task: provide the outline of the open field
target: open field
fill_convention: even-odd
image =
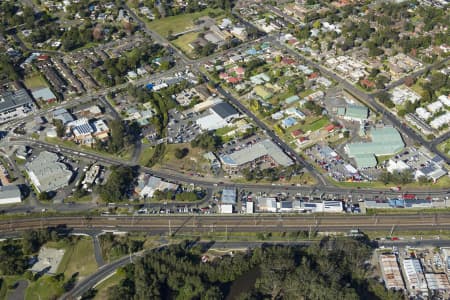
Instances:
[[[148,147],[144,149],[143,149],[140,154],[139,160],[139,164],[144,166],[147,165],[147,164],[153,156],[155,151],[154,147]]]
[[[47,85],[45,81],[42,77],[42,76],[38,74],[33,76],[25,79],[25,85],[29,90],[33,90],[47,87]]]
[[[213,9],[209,8],[202,11],[189,14],[182,14],[175,16],[164,18],[159,19],[148,23],[148,26],[153,30],[165,37],[167,37],[171,31],[174,34],[188,30],[194,26],[193,21],[201,17],[210,15],[211,13],[217,16],[222,15],[223,11],[219,9]]]
[[[25,300],[33,300],[40,299],[44,300],[55,299],[64,293],[63,287],[61,282],[57,280],[55,276],[44,275],[35,282],[31,282],[29,286],[26,291]]]
[[[93,273],[97,270],[97,266],[93,252],[94,254],[93,244],[91,238],[82,237],[72,245],[66,248],[66,252],[62,260],[58,269],[58,272],[64,273],[67,278],[78,272],[78,277],[83,277],[89,275]]]
[[[173,44],[191,58],[195,58],[196,56],[194,52],[193,53],[193,49],[189,44],[196,40],[198,36],[198,32],[192,32],[183,35],[172,41]]]
[[[319,118],[310,122],[307,121],[304,125],[300,126],[300,129],[305,132],[312,131],[312,132],[320,129],[329,124],[329,122],[328,118],[324,117],[320,117],[322,118]]]
[[[167,168],[173,170],[183,170],[188,172],[203,173],[208,172],[210,167],[209,162],[203,158],[204,151],[200,148],[193,148],[187,143],[183,144],[173,144],[167,145],[166,150],[165,157],[160,161],[163,163],[158,163],[157,167]],[[175,158],[175,149],[182,149],[187,148],[189,152],[186,156],[181,159]]]

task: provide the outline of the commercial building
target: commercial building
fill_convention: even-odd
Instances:
[[[239,113],[234,107],[229,104],[225,102],[221,102],[216,104],[209,109],[209,115],[199,118],[196,122],[202,130],[206,130],[207,131],[219,129],[229,125],[232,120],[239,117]]]
[[[277,203],[276,198],[272,197],[261,197],[257,199],[258,201],[258,210],[264,212],[277,212]]]
[[[446,269],[447,273],[450,273],[450,248],[441,248],[441,251],[444,262],[446,266]]]
[[[270,139],[264,140],[232,153],[220,156],[220,159],[224,168],[225,169],[231,171],[243,168],[253,163],[261,161],[262,162],[266,161],[280,166],[289,166],[293,164],[292,159],[287,155],[274,143]]]
[[[219,207],[219,212],[223,214],[229,214],[233,213],[233,205],[231,204],[220,204]]]
[[[426,279],[421,265],[419,260],[414,258],[409,259],[403,259],[403,268],[405,276],[406,284],[409,291],[412,295],[420,294],[423,296],[428,296],[428,287]]]
[[[450,284],[447,275],[444,273],[428,273],[424,275],[428,284],[428,288],[432,291],[443,292],[450,292]]]
[[[150,174],[142,173],[138,178],[138,182],[135,191],[141,198],[149,198],[153,197],[154,193],[157,191],[176,191],[179,187],[179,185],[173,183],[167,182],[158,177],[152,176]]]
[[[394,254],[384,254],[379,256],[380,266],[384,282],[387,289],[397,290],[401,290],[405,289],[405,287],[401,274],[396,255]]]
[[[254,202],[250,201],[248,201],[246,205],[246,213],[250,214],[254,213]]]
[[[224,204],[236,204],[236,189],[223,189],[221,199],[221,203]]]
[[[28,93],[25,89],[20,89],[16,91],[10,91],[4,92],[0,94],[0,122],[4,122],[14,118],[23,116],[34,110],[34,104],[32,99]]]
[[[345,149],[349,157],[354,158],[357,166],[359,168],[375,167],[377,163],[375,156],[392,155],[404,149],[405,144],[399,132],[395,128],[386,126],[381,128],[372,128],[369,133],[372,142],[362,143],[353,143],[345,145]]]
[[[26,164],[25,166],[31,181],[37,190],[41,192],[55,191],[68,185],[72,177],[72,171],[69,170],[65,164],[60,162],[60,158],[56,153],[45,151],[43,151],[32,161]]]
[[[367,119],[369,115],[369,110],[366,106],[350,104],[346,108],[338,110],[338,115],[347,120],[356,121],[362,122],[363,121]]]
[[[21,203],[21,195],[20,191],[18,187],[14,185],[9,185],[7,186],[0,186],[0,205],[7,204]]]

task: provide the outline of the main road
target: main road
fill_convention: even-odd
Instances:
[[[307,186],[287,185],[283,186],[264,184],[238,183],[229,182],[222,182],[220,186],[228,186],[248,190],[259,190],[264,191],[271,190],[291,192],[312,193],[319,190],[321,193],[338,194],[356,192],[361,195],[372,196],[380,195],[380,193],[387,197],[398,197],[399,192],[394,192],[387,190],[379,190],[363,188],[359,189],[335,187],[330,185],[328,186]],[[61,145],[56,145],[30,138],[20,137],[9,137],[7,143],[15,145],[27,145],[45,149],[49,151],[57,151],[69,156],[74,156],[108,165],[125,165],[134,166],[133,162],[99,154],[94,152],[89,152],[78,149],[69,148]],[[219,185],[214,178],[195,177],[175,172],[171,173],[167,171],[162,171],[140,166],[141,170],[162,178],[175,182],[193,184],[207,188],[215,188]],[[412,192],[423,199],[430,197],[440,197],[442,201],[449,196],[449,189],[441,189],[425,190],[421,189],[419,190],[408,190],[408,192]]]

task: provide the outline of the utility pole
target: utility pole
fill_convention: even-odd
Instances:
[[[169,236],[172,236],[171,225],[171,219],[169,219]]]
[[[395,228],[395,224],[393,224],[390,232],[390,235],[391,237],[393,233]]]

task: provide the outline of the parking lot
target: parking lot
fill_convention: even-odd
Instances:
[[[169,143],[188,143],[195,139],[202,132],[198,125],[196,124],[196,120],[202,115],[198,113],[193,113],[188,116],[185,116],[181,113],[175,109],[169,110],[169,120],[167,136]]]

